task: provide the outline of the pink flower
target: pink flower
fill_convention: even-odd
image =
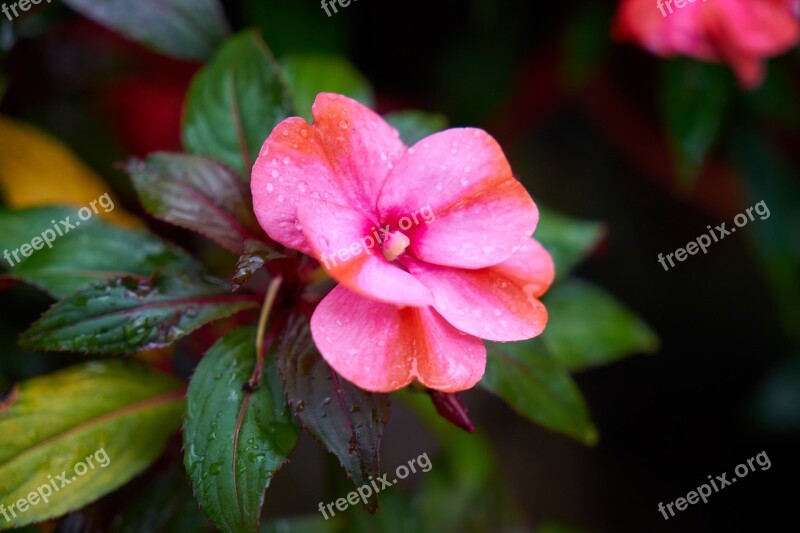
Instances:
[[[379,392],[398,390],[416,379],[429,388],[450,392],[468,389],[478,382],[485,371],[486,351],[481,339],[511,341],[532,338],[543,331],[548,315],[538,299],[553,281],[554,269],[550,255],[531,237],[538,220],[538,209],[521,184],[515,179],[500,146],[484,130],[454,129],[434,134],[408,149],[400,140],[398,132],[368,108],[342,95],[319,94],[313,107],[314,125],[310,126],[302,118],[289,118],[278,125],[264,144],[251,174],[254,208],[261,225],[273,240],[315,257],[338,284],[317,307],[311,321],[312,335],[323,357],[342,376],[363,389]]]
[[[623,0],[616,17],[614,33],[617,38],[635,42],[655,54],[663,56],[684,55],[705,61],[726,62],[733,68],[742,84],[748,88],[756,88],[764,79],[764,59],[789,51],[800,39],[800,2],[796,0]]]

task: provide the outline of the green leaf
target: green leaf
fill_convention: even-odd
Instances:
[[[608,28],[613,25],[613,5],[594,2],[583,2],[570,16],[562,33],[562,41],[563,57],[560,63],[561,67],[561,76],[566,86],[571,89],[578,90],[588,82],[604,65],[611,54],[612,46]]]
[[[731,87],[730,75],[723,66],[687,59],[678,59],[662,62],[662,77],[660,89],[660,101],[661,115],[675,160],[678,176],[684,186],[692,185],[697,177],[706,158],[716,139],[723,121]]]
[[[277,123],[289,116],[293,110],[292,102],[277,64],[261,37],[255,31],[247,31],[229,38],[209,64],[202,69],[191,83],[184,110],[183,139],[186,148],[191,152],[209,155],[235,169],[249,181],[250,171],[262,145]]]
[[[547,352],[537,338],[531,341],[504,344],[488,343],[488,355],[486,372],[481,382],[482,387],[500,397],[521,415],[548,428],[565,434],[589,445],[595,444],[599,436],[591,420],[582,396],[566,369]]]
[[[572,371],[609,363],[638,353],[655,351],[659,344],[657,335],[631,311],[619,303],[614,297],[593,284],[575,280],[569,280],[552,288],[543,298],[550,318],[541,339],[555,359]]]
[[[324,92],[338,93],[352,98],[369,107],[374,107],[374,98],[372,89],[368,81],[348,59],[340,56],[308,55],[297,54],[283,57],[280,62],[291,94],[293,98],[298,115],[311,122],[313,118],[311,111],[312,106],[318,94]]]
[[[754,413],[760,426],[776,432],[797,432],[800,428],[800,355],[795,355],[780,361],[770,369],[757,388],[754,406]]]
[[[8,250],[12,265],[7,258],[0,259],[0,264],[10,269],[9,276],[23,280],[47,292],[54,297],[63,297],[91,283],[122,275],[151,276],[156,270],[168,267],[180,270],[196,270],[200,268],[188,254],[145,231],[125,229],[109,225],[96,216],[86,221],[79,220],[74,208],[62,207],[37,207],[17,210],[0,209],[0,250]],[[12,253],[29,243],[38,238],[36,243],[42,249],[29,251],[32,255],[25,259],[20,251],[16,256],[25,261],[17,264]],[[59,222],[68,218],[68,224],[77,226],[60,237],[52,221],[64,232],[67,228]],[[48,247],[41,237],[44,232],[53,247]]]
[[[230,333],[211,348],[199,365],[189,386],[187,414],[184,424],[184,461],[198,500],[204,511],[221,530],[228,532],[253,532],[257,530],[265,491],[275,473],[285,462],[296,444],[299,434],[286,402],[277,373],[272,365],[265,369],[261,384],[254,393],[243,387],[253,373],[256,356],[256,341],[255,328],[243,328]]]
[[[285,257],[283,254],[273,250],[261,241],[251,240],[247,240],[244,244],[244,248],[237,262],[236,271],[233,277],[233,291],[239,291],[252,277],[260,269],[268,262],[277,259]]]
[[[303,425],[324,447],[338,458],[342,466],[357,487],[368,483],[370,477],[378,479],[380,472],[380,442],[389,420],[391,405],[388,395],[370,393],[359,389],[342,378],[327,364],[318,351],[311,336],[308,318],[295,314],[290,319],[277,351],[276,360],[290,406]],[[376,512],[378,505],[377,495],[368,502],[369,512]]]
[[[129,354],[144,350],[166,346],[204,325],[246,309],[257,307],[258,303],[252,296],[227,295],[226,286],[195,275],[165,276],[158,275],[152,281],[126,277],[113,279],[106,283],[98,283],[69,296],[52,307],[20,337],[21,346],[33,349],[83,352],[93,354]]]
[[[155,217],[207,236],[224,248],[237,254],[243,250],[243,241],[254,238],[250,230],[258,227],[253,214],[251,194],[246,184],[232,171],[208,157],[195,155],[160,153],[149,155],[146,161],[134,159],[128,163],[127,169],[144,208]]]
[[[217,0],[63,0],[68,6],[98,23],[165,54],[182,58],[203,60],[209,57],[228,32],[227,23],[221,6]]]
[[[0,529],[5,525],[19,526],[59,516],[84,506],[124,484],[151,464],[162,453],[168,437],[179,428],[183,407],[183,387],[180,382],[140,365],[117,361],[96,361],[20,383],[16,400],[0,410],[0,433],[4,437],[0,449],[0,500],[7,508],[38,490],[46,497],[48,485],[52,490],[47,503],[39,496],[36,503],[7,522],[0,519]],[[64,472],[66,484],[56,480]],[[52,488],[51,478],[59,490]],[[88,462],[91,455],[94,468]]]
[[[131,487],[122,496],[125,500],[125,510],[113,520],[114,531],[120,533],[147,533],[158,532],[181,533],[210,533],[215,530],[199,508],[193,496],[191,488],[182,465],[174,464],[171,469],[142,486]]]
[[[605,230],[602,224],[596,222],[584,221],[571,218],[539,206],[540,218],[534,237],[549,251],[555,262],[557,277],[562,278],[593,251],[605,235]]]
[[[448,120],[444,115],[412,110],[407,110],[388,114],[384,117],[387,122],[399,131],[402,140],[405,144],[410,146],[428,136],[448,128]]]

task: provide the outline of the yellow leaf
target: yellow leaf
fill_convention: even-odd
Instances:
[[[142,227],[142,222],[122,209],[102,179],[76,156],[62,142],[36,127],[0,116],[0,185],[7,203],[10,207],[24,207],[46,205],[69,205],[78,208],[89,206],[91,202],[108,193],[115,207],[107,213],[101,208],[99,214],[108,221],[124,227]]]

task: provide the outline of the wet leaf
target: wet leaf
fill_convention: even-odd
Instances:
[[[369,393],[358,388],[343,379],[326,363],[317,350],[310,333],[308,321],[305,317],[295,315],[290,319],[277,351],[276,358],[289,402],[295,415],[309,432],[329,451],[336,456],[356,487],[368,483],[369,477],[378,478],[380,471],[380,442],[389,420],[391,403],[388,395]],[[367,507],[372,513],[377,509],[378,501],[376,496],[368,501]]]
[[[247,240],[244,244],[244,248],[236,266],[236,271],[233,277],[233,288],[234,292],[240,290],[252,277],[255,273],[259,270],[268,262],[277,259],[285,257],[284,255],[271,249],[267,245],[260,241],[252,240]]]
[[[251,296],[228,295],[229,290],[225,285],[193,275],[164,276],[158,275],[152,281],[126,277],[92,285],[69,296],[52,307],[20,337],[21,345],[30,349],[83,352],[93,354],[129,354],[144,350],[166,346],[206,324],[229,316],[243,310],[258,307],[258,302]]]
[[[161,453],[169,436],[179,428],[184,405],[182,383],[138,364],[115,361],[98,361],[84,364],[20,383],[16,400],[0,411],[0,432],[3,436],[0,452],[0,501],[7,506],[37,492],[37,503],[11,517],[11,525],[2,518],[0,526],[19,526],[59,516],[84,506],[124,484],[155,461]]]
[[[292,102],[278,66],[269,50],[257,32],[247,31],[229,38],[209,64],[204,67],[191,83],[184,110],[183,141],[188,151],[208,155],[226,164],[237,171],[249,182],[251,168],[264,142],[277,123],[290,115],[293,111]]]
[[[145,209],[155,217],[207,236],[221,246],[234,253],[240,253],[245,240],[253,238],[252,229],[258,227],[253,214],[251,194],[245,182],[230,169],[205,156],[162,153],[154,153],[145,160],[132,159],[127,166],[134,186]]]
[[[229,334],[212,347],[198,366],[189,386],[187,414],[184,424],[184,462],[197,498],[205,513],[224,532],[253,532],[257,531],[266,488],[276,471],[286,462],[298,439],[299,429],[291,417],[277,373],[272,365],[265,369],[260,386],[253,392],[242,387],[253,373],[256,356],[256,341],[255,328],[242,328]]]
[[[181,271],[197,271],[200,267],[189,255],[180,249],[143,230],[131,230],[112,226],[95,217],[81,221],[73,208],[59,207],[39,207],[15,210],[0,209],[0,251],[8,250],[8,256],[0,259],[0,265],[7,270],[9,277],[23,280],[45,291],[55,297],[63,297],[91,283],[122,275],[149,276],[159,269],[169,268]],[[22,246],[28,246],[25,251],[31,256],[26,258],[22,252]]]

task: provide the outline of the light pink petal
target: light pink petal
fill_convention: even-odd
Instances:
[[[378,193],[391,167],[405,152],[406,148],[400,140],[397,132],[375,113],[356,101],[340,95],[324,93],[318,96],[313,107],[314,123],[312,127],[301,118],[293,117],[280,123],[266,140],[254,165],[251,182],[255,213],[261,225],[272,239],[290,248],[309,254],[310,248],[297,222],[296,209],[301,201],[307,199],[320,199],[351,207],[377,221],[376,205]]]
[[[555,267],[552,257],[536,239],[529,239],[517,253],[507,260],[493,268],[496,272],[516,281],[523,286],[524,291],[536,298],[542,296],[551,286],[555,278]]]
[[[357,293],[383,302],[404,306],[424,306],[433,304],[433,297],[430,291],[410,274],[385,260],[374,235],[381,236],[376,226],[358,211],[338,205],[322,201],[308,200],[301,203],[298,209],[298,218],[311,248],[311,254],[318,259],[325,270],[336,280]]]
[[[484,339],[503,342],[525,340],[537,336],[544,330],[548,316],[545,307],[538,299],[552,283],[554,275],[554,266],[548,253],[536,241],[530,240],[516,255],[499,266],[476,270],[466,270],[427,264],[408,258],[403,261],[411,273],[433,292],[435,299],[434,308],[449,322],[459,330]]]
[[[389,392],[400,389],[416,379],[427,387],[445,392],[456,392],[474,387],[485,371],[486,351],[480,339],[459,332],[430,308],[399,308],[362,297],[339,285],[318,306],[311,320],[311,330],[315,342],[325,360],[342,376],[362,389],[375,392]]]
[[[538,210],[526,190],[513,176],[508,162],[498,143],[484,131],[476,129],[452,129],[428,137],[412,147],[389,174],[378,201],[379,214],[383,223],[390,223],[393,229],[400,228],[411,241],[408,252],[428,263],[474,269],[495,265],[511,256],[531,237],[538,220]],[[423,220],[422,214],[430,212],[434,215]]]

